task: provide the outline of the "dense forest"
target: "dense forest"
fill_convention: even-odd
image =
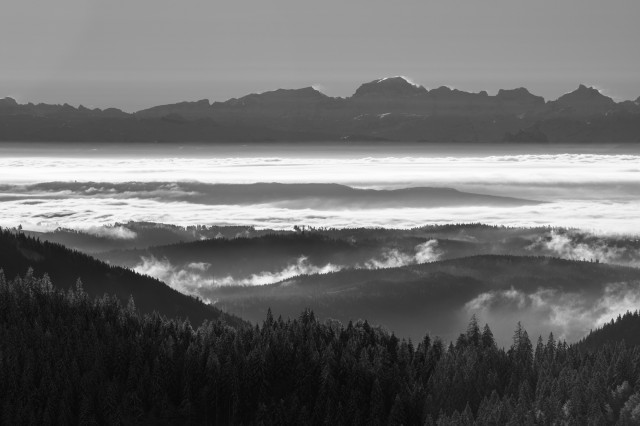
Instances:
[[[488,326],[481,327],[473,317],[466,331],[450,344],[426,336],[419,342],[405,341],[364,321],[355,323],[321,322],[308,310],[297,318],[284,320],[268,314],[261,326],[230,326],[222,320],[206,321],[196,329],[188,321],[164,318],[156,314],[140,315],[132,298],[126,305],[110,295],[94,300],[79,286],[66,292],[53,286],[48,276],[36,278],[31,270],[23,277],[7,279],[0,273],[0,399],[3,424],[216,424],[419,425],[566,424],[571,425],[640,424],[640,349],[621,342],[583,348],[555,340],[552,335],[534,343],[518,323],[510,348],[498,348]]]

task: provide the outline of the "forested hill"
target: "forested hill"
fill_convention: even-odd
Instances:
[[[80,279],[86,292],[92,297],[100,297],[105,294],[114,295],[124,303],[132,296],[141,312],[150,313],[154,311],[172,318],[188,318],[195,326],[207,319],[223,319],[229,324],[236,325],[245,324],[239,318],[225,313],[195,298],[182,294],[156,279],[138,274],[128,269],[109,265],[79,252],[70,250],[62,245],[46,242],[9,230],[0,230],[0,268],[9,279],[26,273],[31,267],[36,275],[48,274],[57,287],[64,289],[75,287],[76,281]]]
[[[63,292],[52,287],[50,280],[29,276],[9,281],[0,276],[0,384],[1,424],[131,424],[386,425],[634,425],[640,423],[640,350],[617,343],[586,352],[550,338],[533,343],[518,323],[509,350],[498,349],[489,326],[482,327],[472,318],[465,332],[448,348],[440,341],[425,337],[415,344],[364,323],[319,322],[309,310],[292,320],[275,319],[269,314],[260,326],[235,329],[213,320],[195,330],[186,322],[152,316],[140,317],[131,303],[125,308],[112,298],[93,300],[82,292]]]
[[[602,327],[590,332],[588,336],[578,343],[578,346],[587,349],[593,349],[608,344],[624,341],[627,346],[636,346],[640,345],[640,310],[633,312],[628,312],[605,324]]]

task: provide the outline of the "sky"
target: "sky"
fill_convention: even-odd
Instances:
[[[67,103],[92,107],[118,107],[130,112],[154,105],[204,98],[221,101],[250,93],[283,88],[315,87],[330,96],[350,96],[360,84],[382,77],[402,75],[430,89],[444,85],[470,91],[487,90],[491,95],[499,89],[524,86],[549,100],[575,89],[580,83],[598,88],[618,101],[640,97],[640,57],[637,53],[637,42],[640,38],[640,3],[636,0],[482,0],[405,0],[396,2],[373,0],[266,0],[171,0],[4,0],[0,20],[0,97],[11,96],[22,102]]]

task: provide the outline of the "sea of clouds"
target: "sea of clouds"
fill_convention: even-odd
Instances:
[[[61,181],[121,182],[176,181],[195,180],[208,183],[251,183],[259,181],[289,183],[324,182],[343,183],[347,185],[389,187],[427,185],[434,186],[490,184],[501,185],[571,185],[587,183],[600,184],[638,182],[640,174],[640,156],[629,154],[535,154],[468,156],[461,155],[429,156],[419,153],[414,156],[396,156],[384,155],[345,158],[337,154],[314,157],[291,157],[287,155],[270,157],[219,157],[213,152],[198,157],[144,158],[78,157],[57,157],[21,156],[14,153],[14,157],[5,155],[0,157],[0,183],[27,183]]]
[[[289,228],[292,223],[336,227],[361,226],[409,227],[430,223],[481,222],[518,226],[545,225],[568,226],[607,232],[640,232],[640,223],[635,218],[640,206],[640,155],[625,153],[521,153],[510,155],[439,154],[426,148],[392,154],[392,149],[352,153],[346,148],[323,150],[317,147],[311,154],[277,149],[256,148],[260,155],[213,149],[190,151],[182,157],[174,151],[166,153],[148,147],[132,154],[96,151],[76,153],[77,147],[64,150],[24,151],[20,147],[0,153],[0,226],[22,226],[28,229],[50,229],[61,226],[81,229],[132,220],[144,220],[181,224],[243,224],[274,228]],[[189,203],[177,187],[156,187],[153,194],[138,183],[196,181],[206,183],[244,183],[267,182],[294,183],[337,183],[366,188],[393,188],[422,186],[449,187],[464,191],[548,201],[545,205],[510,208],[482,208],[386,209],[343,211],[301,208],[296,211],[269,204],[247,206],[227,205],[211,207]],[[119,185],[102,192],[99,182],[116,183],[134,183],[128,190]],[[79,191],[73,182],[95,182],[93,194],[87,186]]]
[[[480,222],[518,226],[548,225],[574,227],[602,232],[640,233],[640,221],[636,220],[640,205],[640,154],[579,153],[492,155],[429,155],[427,148],[404,155],[393,155],[388,152],[368,155],[342,155],[339,148],[306,156],[283,152],[262,156],[218,154],[214,149],[179,157],[173,150],[168,157],[150,150],[142,155],[87,153],[78,154],[72,150],[45,156],[36,152],[22,152],[17,148],[0,156],[0,226],[15,226],[22,224],[24,228],[46,230],[60,226],[83,229],[132,220],[143,220],[180,224],[239,224],[282,229],[296,224],[343,227],[360,226],[411,227],[431,223]],[[540,205],[508,208],[480,207],[363,209],[344,211],[308,207],[295,210],[274,204],[208,206],[189,201],[181,188],[170,183],[187,181],[207,183],[244,183],[267,182],[294,183],[337,183],[366,188],[393,188],[422,186],[449,187],[464,191],[549,201]],[[143,183],[168,182],[165,186],[156,185],[152,193]],[[78,182],[93,182],[92,186],[78,186]],[[100,186],[100,182],[109,183],[108,192]]]

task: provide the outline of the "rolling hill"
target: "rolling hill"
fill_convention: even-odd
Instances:
[[[531,323],[530,327],[534,333],[543,322],[552,320],[553,309],[558,315],[570,298],[580,301],[585,310],[602,298],[614,283],[628,283],[618,291],[637,291],[640,286],[640,269],[580,261],[573,261],[544,257],[529,257],[482,255],[402,267],[372,270],[352,269],[337,272],[294,277],[275,284],[262,286],[226,286],[213,288],[202,295],[216,302],[216,306],[254,322],[263,319],[269,306],[275,315],[294,317],[304,308],[311,308],[320,318],[332,318],[345,322],[351,320],[366,319],[373,324],[383,325],[398,334],[418,339],[426,331],[453,340],[455,331],[475,312],[495,320],[520,318]],[[567,331],[567,338],[576,338],[586,325],[576,323],[575,328]],[[491,324],[496,334],[506,332],[509,337],[511,329],[502,330],[500,324]]]
[[[250,230],[229,238],[199,239],[194,242],[192,236],[183,242],[146,247],[135,238],[129,242],[113,242],[141,247],[136,249],[112,250],[95,253],[96,257],[111,264],[132,268],[141,264],[145,258],[165,261],[178,270],[188,270],[190,265],[201,264],[200,270],[192,272],[207,280],[230,278],[240,280],[254,275],[269,274],[276,275],[295,267],[299,274],[307,273],[303,267],[297,268],[302,259],[309,269],[337,270],[347,268],[376,268],[406,265],[436,260],[444,260],[483,254],[531,256],[552,256],[575,260],[588,260],[625,265],[637,265],[640,261],[640,241],[622,236],[603,236],[567,229],[500,227],[474,224],[432,226],[410,229],[373,229],[365,228],[343,229],[307,228],[296,231]],[[138,226],[121,225],[128,231],[138,232]],[[219,228],[228,235],[238,230]],[[165,225],[159,225],[159,231],[164,232]],[[41,238],[50,238],[48,234],[41,234]],[[80,238],[81,234],[68,235]]]

